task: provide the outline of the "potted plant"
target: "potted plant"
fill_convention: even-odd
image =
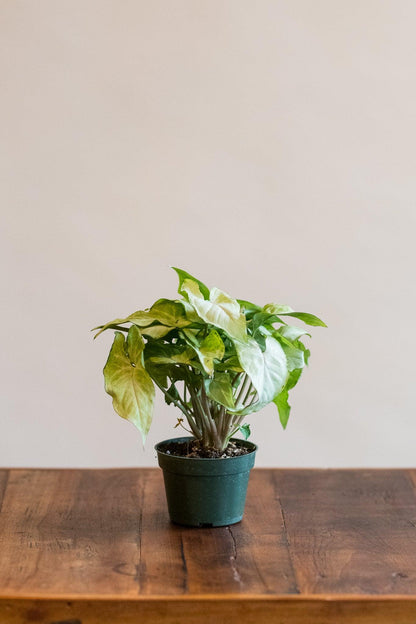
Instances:
[[[311,353],[300,340],[309,332],[282,320],[296,318],[311,326],[325,326],[324,322],[312,314],[294,311],[288,305],[272,304],[260,306],[244,300],[236,299],[215,287],[211,289],[185,271],[175,268],[179,278],[179,298],[158,300],[149,308],[99,326],[97,336],[108,329],[115,330],[114,340],[104,369],[105,391],[112,396],[114,410],[137,427],[145,440],[152,421],[155,386],[163,393],[167,403],[175,406],[179,411],[176,425],[185,429],[189,436],[166,440],[156,445],[159,463],[163,470],[170,516],[174,523],[196,526],[218,526],[232,524],[242,519],[249,473],[254,463],[256,446],[247,440],[251,431],[244,418],[272,402],[276,405],[282,426],[286,427],[290,411],[287,394],[297,383]],[[240,433],[243,439],[235,438]]]

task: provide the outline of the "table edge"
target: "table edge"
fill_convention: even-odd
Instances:
[[[239,601],[271,602],[275,601],[298,602],[397,602],[416,602],[416,594],[265,594],[253,594],[249,595],[237,593],[233,594],[218,594],[166,595],[135,595],[123,596],[110,594],[106,595],[96,594],[69,594],[58,594],[42,595],[36,594],[14,595],[10,594],[0,595],[0,601],[57,601],[84,602],[91,601],[114,602],[175,602],[222,601],[226,602]]]

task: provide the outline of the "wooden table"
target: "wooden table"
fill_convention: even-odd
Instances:
[[[303,470],[255,469],[251,474],[245,518],[232,527],[195,529],[173,526],[168,519],[160,469],[60,470],[0,470],[0,624],[149,624],[245,623],[256,624],[416,624],[416,470]]]

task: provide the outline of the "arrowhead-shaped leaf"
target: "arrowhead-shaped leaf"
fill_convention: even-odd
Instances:
[[[151,378],[143,366],[143,356],[144,342],[137,327],[133,325],[128,332],[127,341],[122,333],[116,332],[107,362],[104,368],[105,390],[113,399],[113,406],[116,412],[123,418],[133,423],[140,431],[144,441],[149,430],[153,416],[154,388]]]
[[[279,418],[282,425],[283,429],[285,429],[287,425],[290,413],[291,407],[288,402],[288,392],[286,387],[273,401],[278,408]]]
[[[237,299],[238,304],[239,303],[240,307],[244,309],[246,313],[253,312],[261,312],[262,310],[261,306],[258,306],[258,305],[243,299]]]
[[[139,328],[142,335],[148,336],[154,339],[158,339],[164,337],[174,329],[177,329],[174,327],[169,327],[162,325],[154,325],[144,328]]]
[[[192,348],[186,348],[181,351],[180,350],[172,349],[172,353],[164,355],[153,356],[149,358],[151,362],[162,364],[190,364],[192,360],[197,356]]]
[[[282,304],[278,304],[271,303],[267,304],[263,307],[263,312],[270,314],[281,315],[279,314],[283,315],[294,312],[294,311],[290,306]]]
[[[250,425],[246,423],[246,424],[241,425],[239,429],[243,436],[246,441],[249,437],[250,437],[251,433]]]
[[[174,267],[172,267],[176,272],[179,278],[179,282],[178,293],[187,298],[187,293],[183,288],[183,284],[185,280],[191,280],[197,284],[201,293],[205,299],[209,299],[209,290],[207,286],[199,280],[191,275],[187,272],[181,269]]]
[[[279,393],[285,384],[288,374],[288,368],[286,356],[280,344],[272,337],[268,336],[265,340],[265,352],[261,350],[258,344],[254,339],[250,338],[245,343],[235,342],[236,349],[238,358],[242,367],[250,378],[258,394],[258,403],[269,403]]]
[[[232,387],[230,377],[227,373],[222,373],[216,372],[213,378],[207,379],[205,381],[205,387],[208,397],[212,400],[232,410],[235,406]]]
[[[263,311],[272,314],[295,317],[307,324],[311,326],[320,326],[327,327],[327,325],[320,319],[316,316],[312,314],[303,312],[296,312],[288,306],[279,304],[268,304],[264,306]]]
[[[200,342],[198,340],[196,336],[198,332],[194,330],[190,330],[184,329],[183,333],[187,342],[196,352],[204,370],[210,376],[214,371],[214,360],[222,361],[225,351],[225,346],[218,332],[213,328],[206,337]]]
[[[289,340],[285,338],[278,332],[274,332],[273,335],[279,342],[281,346],[285,353],[287,361],[288,367],[288,371],[290,372],[296,369],[302,369],[305,365],[304,350],[296,346],[296,344],[301,344],[303,343],[297,342],[293,345]]]
[[[186,318],[185,309],[181,302],[167,299],[160,299],[152,305],[149,311],[149,315],[153,316],[158,322],[164,325],[179,328],[184,327],[190,324],[190,321]]]
[[[240,307],[238,302],[219,289],[213,288],[210,293],[210,300],[205,300],[197,283],[189,279],[185,279],[182,286],[183,291],[187,294],[189,301],[201,319],[223,330],[232,338],[244,342],[247,338],[246,321],[244,316],[240,311]]]
[[[288,325],[283,325],[277,330],[282,336],[290,341],[296,340],[302,336],[305,335],[311,336],[307,331],[297,327]]]
[[[159,299],[149,310],[141,311],[137,311],[125,318],[119,318],[95,328],[101,330],[93,337],[96,338],[107,329],[112,328],[117,328],[117,326],[127,323],[131,323],[141,328],[141,333],[157,338],[162,337],[171,331],[172,328],[181,328],[190,324],[192,320],[187,318],[185,307],[182,302],[165,299]],[[164,334],[162,330],[156,330],[144,331],[142,328],[146,328],[156,322],[169,328]]]
[[[318,326],[327,327],[327,325],[321,319],[314,315],[309,313],[299,312],[293,312],[291,313],[287,313],[286,316],[291,316],[297,318],[301,320],[305,323],[311,326]]]
[[[291,407],[288,402],[289,391],[296,385],[302,373],[302,369],[297,369],[290,372],[288,379],[284,388],[273,400],[278,409],[279,417],[281,423],[284,429],[286,428],[288,421],[291,409]]]

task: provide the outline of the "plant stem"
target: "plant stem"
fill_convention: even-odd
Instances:
[[[207,416],[204,411],[200,400],[193,386],[189,385],[189,390],[193,407],[195,419],[197,420],[201,433],[198,439],[202,439],[204,446],[210,446],[210,429],[208,420]]]
[[[224,406],[220,406],[220,408],[218,412],[217,423],[217,429],[219,433],[220,438],[223,439],[224,433],[224,420],[225,412],[226,410]]]
[[[206,421],[210,436],[210,444],[215,447],[217,447],[219,443],[218,433],[217,429],[216,424],[211,414],[211,410],[208,398],[206,392],[204,383],[202,381],[201,386],[201,399],[200,401],[201,407],[206,417]]]
[[[249,380],[249,378],[247,374],[245,374],[244,379],[239,388],[239,390],[237,395],[235,398],[235,402],[236,406],[237,406],[244,392],[246,387]]]
[[[243,404],[244,406],[249,396],[253,389],[253,385],[250,381],[250,384],[243,401]]]
[[[155,383],[164,394],[174,405],[180,409],[185,416],[195,437],[198,439],[202,436],[198,428],[196,423],[194,422],[192,417],[192,413],[186,405],[184,405],[182,399],[179,398],[179,401],[172,396],[158,381],[154,379]]]

